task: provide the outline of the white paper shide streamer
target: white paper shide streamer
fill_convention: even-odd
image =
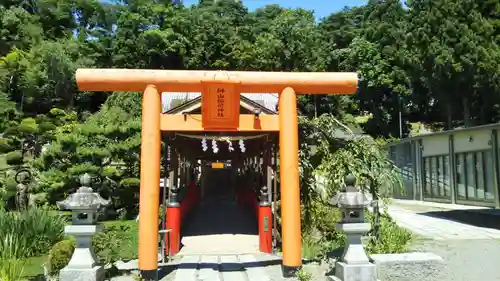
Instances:
[[[218,151],[219,150],[217,146],[217,142],[216,140],[212,140],[212,148],[214,153],[216,154]]]
[[[208,148],[207,143],[205,138],[203,138],[201,142],[202,148],[202,149],[204,152],[207,151]]]
[[[246,150],[243,140],[240,139],[239,142],[239,146],[242,153],[243,151],[243,154]]]

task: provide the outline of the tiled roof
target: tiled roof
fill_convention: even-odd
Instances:
[[[173,101],[177,100],[181,100],[188,101],[195,99],[201,96],[201,93],[197,92],[163,92],[162,95],[162,112],[169,111],[173,106]],[[262,105],[266,108],[275,112],[278,101],[278,94],[274,93],[242,93],[241,95],[253,101]]]

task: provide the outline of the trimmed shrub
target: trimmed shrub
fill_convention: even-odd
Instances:
[[[68,264],[71,258],[75,248],[76,243],[74,239],[67,239],[58,242],[54,245],[50,251],[49,255],[48,262],[49,269],[51,274],[56,274]]]
[[[1,138],[0,141],[0,153],[5,153],[9,152],[13,150],[12,141],[12,140],[5,138]]]
[[[21,151],[13,151],[6,154],[6,163],[9,165],[15,166],[16,165],[21,165],[22,163],[22,155]]]

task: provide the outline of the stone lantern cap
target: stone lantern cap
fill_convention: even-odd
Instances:
[[[345,178],[346,188],[345,192],[340,192],[334,195],[334,196],[330,202],[331,205],[338,206],[339,208],[358,209],[363,209],[371,204],[366,195],[359,191],[355,184],[356,184],[356,180],[353,175],[349,175]]]
[[[86,173],[80,177],[80,182],[82,186],[78,189],[76,193],[70,194],[67,199],[57,202],[57,206],[61,209],[68,210],[93,210],[97,211],[101,208],[109,205],[110,201],[102,198],[98,193],[94,192],[92,188],[88,186],[91,184],[91,179],[90,175]]]

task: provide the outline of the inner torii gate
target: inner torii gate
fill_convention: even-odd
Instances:
[[[283,258],[282,263],[284,276],[292,275],[302,266],[302,255],[300,213],[300,198],[298,152],[297,94],[353,94],[357,89],[357,73],[251,72],[214,71],[106,69],[77,69],[76,80],[80,90],[91,91],[124,91],[143,92],[142,109],[142,136],[140,169],[139,242],[139,267],[144,280],[158,280],[158,224],[160,197],[159,187],[160,177],[161,131],[236,132],[260,132],[279,131],[279,143]],[[161,112],[161,92],[202,92],[202,116],[198,123],[178,115],[166,115]],[[253,115],[240,115],[239,110],[240,93],[279,93],[279,115],[268,115],[256,122]]]

